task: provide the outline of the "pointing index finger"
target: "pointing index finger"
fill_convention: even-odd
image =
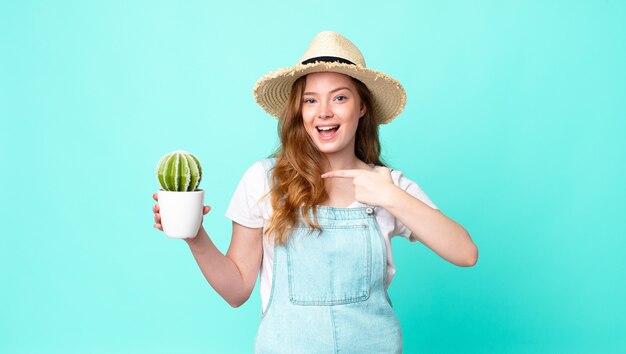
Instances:
[[[356,177],[362,173],[362,170],[338,170],[334,171],[330,171],[321,175],[322,178],[334,178],[332,177],[341,178],[352,178]]]

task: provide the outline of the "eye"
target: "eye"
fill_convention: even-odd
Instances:
[[[310,104],[311,104],[315,103],[315,99],[311,98],[303,98],[303,103]]]
[[[335,98],[336,101],[340,101],[340,102],[344,101],[348,99],[348,97],[344,95],[340,95]]]

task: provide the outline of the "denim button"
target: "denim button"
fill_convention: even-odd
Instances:
[[[369,207],[366,209],[366,213],[369,215],[373,214],[374,210],[373,208]]]

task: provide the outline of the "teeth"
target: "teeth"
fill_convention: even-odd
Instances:
[[[335,126],[331,126],[321,127],[316,128],[321,131],[326,131],[334,129],[340,127],[337,125]]]

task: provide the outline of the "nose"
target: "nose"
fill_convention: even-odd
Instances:
[[[334,115],[330,106],[328,103],[322,102],[319,107],[318,117],[323,119],[326,118],[332,118]]]

